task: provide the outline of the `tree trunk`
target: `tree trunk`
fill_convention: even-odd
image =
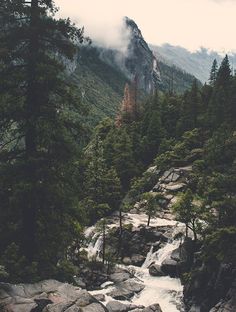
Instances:
[[[148,220],[147,225],[148,227],[150,225],[151,217],[150,213],[148,216]]]
[[[105,258],[106,244],[106,226],[104,222],[103,227],[103,247],[102,260],[104,266],[105,263]]]
[[[193,225],[192,229],[194,236],[194,240],[196,243],[197,239],[197,235],[196,231],[195,222],[193,222],[193,224],[191,225]]]
[[[36,118],[38,109],[39,95],[39,91],[37,85],[37,73],[36,69],[38,60],[39,43],[39,39],[37,27],[38,27],[39,13],[38,0],[31,0],[31,15],[29,29],[29,41],[28,50],[29,54],[28,67],[27,89],[26,98],[26,114],[25,137],[25,148],[26,158],[25,160],[27,164],[26,173],[28,177],[28,181],[27,182],[30,186],[23,210],[23,250],[25,255],[29,261],[33,261],[36,251],[36,219],[37,203],[36,178],[35,158],[37,150],[36,143]]]
[[[185,235],[187,239],[188,237],[188,225],[186,223]]]
[[[118,253],[121,258],[122,258],[123,251],[122,248],[123,243],[122,241],[123,231],[122,216],[122,209],[120,204],[119,213],[119,240]]]

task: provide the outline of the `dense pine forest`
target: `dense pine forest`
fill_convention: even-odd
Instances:
[[[147,216],[147,226],[164,211],[163,203],[167,200],[158,182],[161,174],[175,168],[191,168],[185,183],[180,186],[175,201],[169,210],[173,217],[184,226],[184,234],[178,233],[177,237],[186,248],[187,260],[175,275],[180,278],[184,288],[185,311],[208,311],[221,300],[225,299],[235,280],[236,246],[236,79],[227,55],[220,64],[213,62],[208,84],[202,85],[195,79],[187,91],[181,93],[168,85],[168,89],[158,88],[150,95],[138,96],[138,77],[130,81],[123,78],[124,96],[115,118],[104,118],[93,128],[90,122],[90,105],[82,99],[77,80],[68,70],[68,65],[80,54],[80,46],[90,44],[90,39],[68,19],[56,19],[57,9],[51,0],[14,1],[1,0],[0,5],[0,235],[0,283],[33,283],[48,279],[76,284],[76,277],[84,276],[85,267],[105,273],[116,263],[122,263],[127,252],[129,237],[132,225],[123,223],[122,216],[133,211],[136,203],[144,203],[144,212]],[[86,228],[97,223],[97,231],[104,237],[100,260],[89,259],[86,254]],[[119,228],[109,230],[109,217],[115,214],[119,221]],[[200,306],[202,310],[193,310],[193,303]],[[216,279],[221,281],[221,286],[216,286]],[[226,278],[220,277],[223,269]],[[103,310],[85,310],[90,311],[107,311]]]

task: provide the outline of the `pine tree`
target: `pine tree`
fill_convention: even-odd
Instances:
[[[224,87],[228,87],[231,79],[231,71],[228,56],[226,55],[224,59],[223,59],[218,72],[216,82],[217,87],[221,86]]]
[[[150,163],[153,159],[153,157],[157,154],[161,141],[165,134],[164,128],[162,125],[161,107],[158,93],[155,93],[155,94],[151,99],[146,110],[146,112],[144,116],[142,124],[143,136],[143,147],[145,155],[144,159],[145,163]]]
[[[122,127],[117,129],[113,129],[108,135],[104,143],[104,155],[107,163],[109,167],[114,167],[121,182],[122,188],[123,191],[127,191],[131,180],[136,174],[137,172],[136,164],[134,156],[134,150],[133,143],[128,131],[125,127]]]
[[[217,61],[218,60],[214,59],[210,73],[209,82],[211,86],[214,86],[215,83],[217,78],[218,70],[218,66]]]
[[[78,97],[74,95],[72,86],[68,83],[64,69],[63,59],[72,60],[76,52],[75,43],[82,42],[83,38],[83,31],[77,29],[67,20],[58,20],[54,18],[55,9],[53,1],[48,0],[16,1],[5,0],[1,1],[0,14],[1,31],[0,56],[0,73],[3,78],[0,88],[1,97],[0,108],[1,119],[0,124],[1,147],[0,154],[0,172],[5,176],[1,183],[4,206],[0,208],[17,214],[18,219],[14,220],[16,232],[14,238],[20,248],[22,254],[26,256],[29,262],[38,261],[42,270],[46,272],[46,268],[57,263],[59,257],[63,255],[73,233],[73,215],[76,210],[77,200],[73,169],[75,158],[78,154],[77,136],[81,128],[81,124],[72,116],[80,113]],[[6,242],[13,238],[12,232]]]
[[[109,210],[114,210],[118,209],[121,198],[121,187],[119,178],[114,167],[108,168],[104,157],[104,153],[103,144],[99,137],[95,137],[95,139],[90,146],[86,154],[89,160],[85,175],[85,182],[86,202],[88,199],[94,203],[91,211],[88,211],[89,221],[96,221],[96,217],[97,219],[100,214],[102,216],[106,214],[106,211],[99,211],[98,205],[107,205],[109,208]]]

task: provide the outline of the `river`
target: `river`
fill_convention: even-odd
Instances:
[[[176,233],[185,231],[183,225],[176,222],[176,221],[158,218],[153,218],[150,225],[153,227],[160,226],[173,226],[172,236],[166,244],[156,252],[153,252],[153,246],[150,250],[147,255],[142,267],[132,266],[126,266],[125,268],[134,272],[138,282],[142,282],[145,286],[144,290],[130,300],[134,304],[139,305],[150,306],[148,305],[159,303],[163,312],[183,312],[182,303],[183,286],[181,284],[180,279],[167,276],[157,277],[151,276],[148,269],[149,265],[154,262],[160,266],[164,260],[170,257],[172,251],[179,247],[179,241],[173,239]],[[95,227],[88,228],[85,233],[87,236],[93,234],[93,242],[88,246],[87,250],[90,257],[94,257],[95,255],[99,255],[102,247],[102,237],[95,232]],[[124,222],[125,224],[131,223],[136,227],[146,224],[147,215],[131,214],[126,214]],[[91,294],[103,294],[105,295],[111,290],[113,286],[111,286],[100,290],[92,291]],[[106,301],[115,300],[106,295]],[[118,226],[117,221],[109,227]],[[127,302],[123,301],[121,302],[125,303]]]

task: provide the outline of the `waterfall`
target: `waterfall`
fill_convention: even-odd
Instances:
[[[151,246],[142,267],[130,266],[129,267],[121,266],[136,272],[135,276],[139,277],[138,282],[142,281],[145,286],[144,290],[140,293],[131,299],[132,304],[148,306],[157,303],[159,303],[163,312],[180,312],[184,311],[182,308],[182,299],[183,287],[181,284],[180,279],[167,276],[156,277],[149,274],[148,268],[153,262],[161,266],[164,260],[170,258],[172,251],[179,247],[179,240],[173,240],[176,234],[184,232],[184,228],[183,224],[164,219],[154,218],[151,224],[152,227],[159,226],[172,226],[172,236],[167,243],[164,243],[163,247],[154,252],[154,246]],[[87,248],[88,254],[88,258],[98,257],[101,252],[103,240],[101,234],[96,233],[92,236],[92,240]],[[126,216],[126,222],[131,223],[137,227],[146,223],[146,215],[128,214]],[[102,289],[94,292],[106,295],[106,298],[106,302],[113,300],[105,294],[107,294],[114,286],[111,286],[106,289]],[[89,228],[86,232],[87,236],[92,235],[94,229]],[[114,226],[118,226],[116,222]]]
[[[153,261],[153,245],[152,245],[149,252],[148,253],[146,257],[145,261],[142,266],[143,269],[145,269],[149,267]]]
[[[102,249],[103,241],[103,236],[96,233],[93,236],[91,241],[87,248],[88,256],[89,259],[95,258],[99,258],[100,253]]]

